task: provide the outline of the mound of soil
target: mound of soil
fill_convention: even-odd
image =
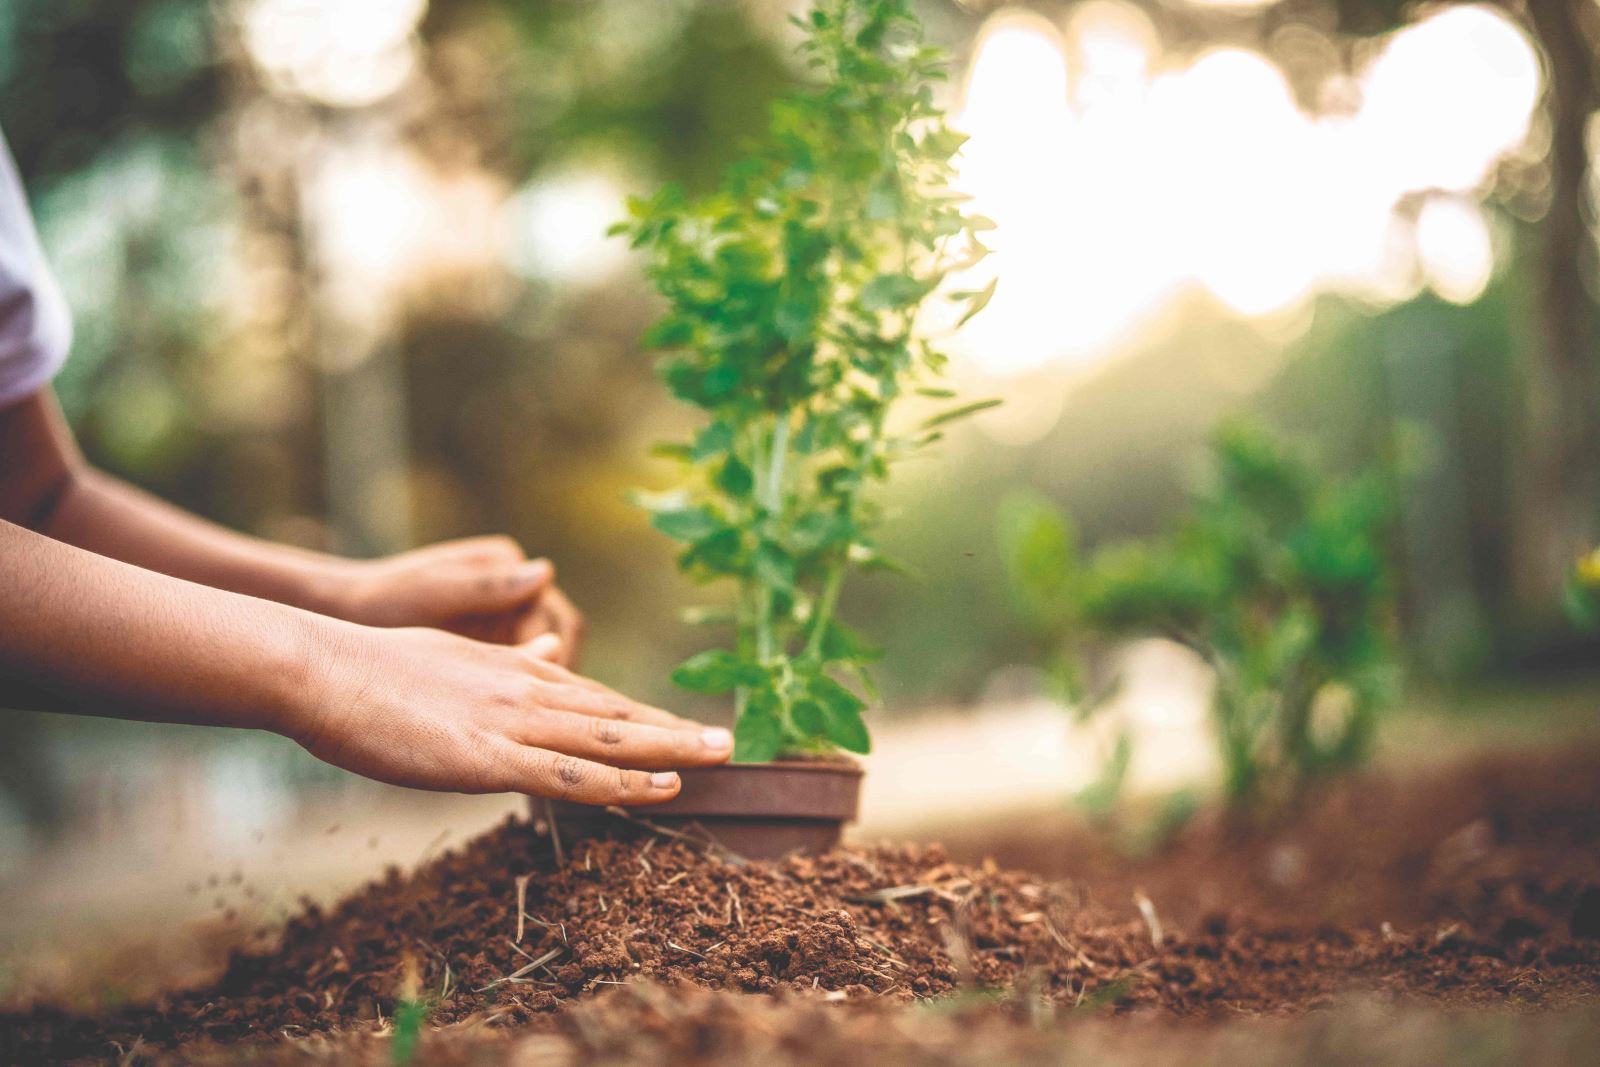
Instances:
[[[1070,878],[1112,909],[1126,914],[1136,889],[1148,893],[1178,924],[1195,925],[1219,915],[1256,927],[1405,926],[1458,920],[1486,930],[1499,920],[1553,929],[1568,924],[1583,889],[1600,881],[1600,750],[1588,744],[1568,751],[1486,754],[1464,763],[1414,770],[1399,768],[1330,781],[1286,820],[1259,826],[1241,825],[1211,811],[1145,858],[1132,858],[1067,810],[1043,811],[998,823],[961,826],[941,835],[954,859],[984,858],[1051,878]]]
[[[1002,999],[1016,1010],[1052,1012],[1089,1007],[1183,1018],[1298,1013],[1353,989],[1459,1007],[1553,1007],[1600,996],[1600,877],[1596,820],[1565,807],[1587,795],[1578,787],[1575,797],[1536,811],[1499,797],[1526,818],[1526,835],[1560,848],[1520,847],[1518,871],[1462,864],[1432,875],[1427,900],[1402,921],[1337,924],[1309,912],[1305,923],[1288,925],[1226,910],[1185,917],[1176,885],[1128,912],[1092,902],[1117,880],[1054,883],[987,863],[956,864],[937,846],[884,846],[761,865],[720,857],[699,844],[647,833],[634,839],[568,842],[563,863],[538,826],[512,821],[406,876],[395,870],[329,910],[308,906],[271,950],[237,954],[216,982],[112,1014],[86,1018],[44,1007],[0,1017],[0,1062],[36,1063],[106,1057],[132,1047],[182,1049],[186,1057],[270,1038],[336,1034],[344,1041],[387,1028],[403,995],[428,1001],[434,1025],[465,1022],[559,1036],[598,1014],[570,1014],[573,1007],[620,984],[645,981],[705,990],[846,1002],[847,1010],[880,1013],[903,1001]],[[633,989],[622,1002],[644,1011],[652,994]],[[1448,821],[1430,831],[1436,847],[1460,828]],[[1588,755],[1590,773],[1600,772],[1600,754]]]

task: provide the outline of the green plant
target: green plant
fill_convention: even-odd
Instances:
[[[1562,606],[1567,617],[1574,625],[1586,630],[1600,629],[1600,547],[1583,554],[1569,570],[1562,592]]]
[[[861,715],[875,648],[836,617],[841,586],[850,568],[890,568],[873,535],[883,516],[871,493],[895,462],[940,438],[942,426],[987,404],[964,404],[898,430],[889,421],[909,396],[948,400],[954,394],[938,385],[947,358],[918,326],[919,314],[951,272],[970,266],[986,252],[976,234],[992,224],[964,213],[950,188],[953,158],[965,138],[947,128],[932,91],[943,74],[941,52],[925,44],[905,0],[826,0],[796,22],[806,35],[799,49],[816,83],[776,104],[765,142],[729,171],[718,193],[691,203],[674,186],[629,202],[630,219],[614,228],[648,253],[648,276],[668,305],[645,342],[664,352],[659,369],[673,396],[703,412],[706,421],[690,441],[656,449],[683,465],[683,484],[673,493],[642,498],[658,531],[686,544],[679,566],[701,582],[729,581],[738,588],[732,613],[699,612],[698,619],[733,623],[733,645],[697,654],[673,672],[676,684],[703,693],[737,693],[736,760],[751,761],[838,748],[865,753],[870,743]],[[992,288],[950,294],[963,321],[987,302]]]
[[[1206,660],[1216,675],[1212,709],[1227,798],[1235,805],[1291,797],[1307,779],[1353,765],[1366,753],[1379,711],[1393,698],[1397,668],[1388,544],[1393,494],[1388,477],[1372,470],[1346,482],[1331,481],[1295,449],[1255,428],[1236,423],[1220,432],[1213,445],[1214,474],[1175,529],[1161,537],[1104,546],[1086,558],[1079,552],[1069,519],[1047,502],[1029,496],[1012,499],[1002,513],[1002,545],[1018,606],[1052,657],[1052,673],[1066,698],[1087,715],[1103,705],[1107,692],[1089,693],[1080,679],[1092,639],[1159,636],[1184,644]],[[1129,753],[1123,740],[1113,766],[1125,771]],[[1098,782],[1096,799],[1114,786]]]

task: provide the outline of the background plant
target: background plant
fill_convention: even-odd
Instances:
[[[1298,450],[1256,428],[1236,423],[1215,436],[1210,477],[1176,527],[1161,537],[1106,545],[1086,557],[1079,551],[1071,521],[1050,503],[1030,496],[1012,499],[1002,513],[1002,543],[1017,603],[1050,653],[1051,673],[1065,697],[1087,716],[1104,705],[1115,684],[1092,692],[1082,679],[1094,639],[1160,636],[1188,646],[1214,669],[1213,719],[1227,799],[1233,805],[1289,799],[1309,779],[1349,767],[1366,755],[1380,710],[1394,698],[1397,667],[1388,536],[1394,506],[1388,475],[1372,469],[1348,481],[1330,480]],[[1129,763],[1131,748],[1125,734],[1118,742],[1100,791],[1114,790]]]
[[[911,394],[943,400],[954,395],[937,384],[947,359],[918,327],[919,313],[949,274],[974,263],[986,252],[977,236],[987,220],[964,215],[950,187],[953,158],[965,138],[947,128],[932,89],[944,76],[941,52],[925,43],[905,0],[833,0],[794,20],[806,35],[799,51],[818,82],[776,104],[765,143],[729,170],[719,191],[692,203],[675,186],[630,203],[630,220],[616,228],[649,254],[648,275],[669,306],[646,343],[665,352],[660,371],[674,397],[705,412],[706,422],[692,440],[658,449],[685,467],[682,490],[649,501],[654,528],[686,544],[679,565],[697,580],[737,585],[733,616],[702,612],[701,619],[733,623],[734,645],[697,654],[674,671],[674,682],[693,691],[737,694],[736,759],[759,762],[784,752],[870,748],[861,713],[872,687],[865,668],[878,651],[836,617],[841,586],[850,568],[884,568],[873,532],[883,516],[870,491],[898,461],[939,438],[941,426],[985,405],[958,406],[901,430],[889,418]],[[969,317],[988,301],[991,289],[951,294]]]

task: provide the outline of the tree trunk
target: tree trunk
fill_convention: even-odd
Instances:
[[[1513,535],[1512,595],[1522,624],[1541,630],[1557,617],[1561,582],[1580,550],[1595,544],[1600,518],[1600,362],[1594,350],[1596,309],[1584,281],[1592,266],[1594,243],[1589,223],[1586,127],[1595,99],[1595,65],[1579,6],[1589,0],[1529,0],[1528,11],[1547,59],[1551,197],[1548,213],[1539,229],[1540,246],[1535,280],[1538,323],[1532,339],[1537,348],[1528,361],[1520,463],[1512,484],[1518,487]]]

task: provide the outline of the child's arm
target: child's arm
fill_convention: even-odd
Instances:
[[[291,737],[325,761],[381,781],[429,789],[471,792],[513,791],[600,804],[641,804],[667,800],[678,791],[678,776],[649,770],[721,763],[732,752],[726,730],[707,730],[574,675],[540,655],[558,641],[543,636],[521,646],[489,645],[435,630],[371,628],[157,574],[78,549],[0,520],[0,709],[20,683],[58,696],[66,709],[145,719],[267,729]]]
[[[165,574],[354,621],[379,626],[430,625],[509,643],[551,630],[563,638],[564,653],[576,653],[582,618],[553,584],[549,561],[527,561],[516,544],[507,538],[481,538],[438,545],[378,561],[350,561],[257,540],[208,523],[89,468],[82,459],[49,391],[0,412],[0,518],[87,550]]]

